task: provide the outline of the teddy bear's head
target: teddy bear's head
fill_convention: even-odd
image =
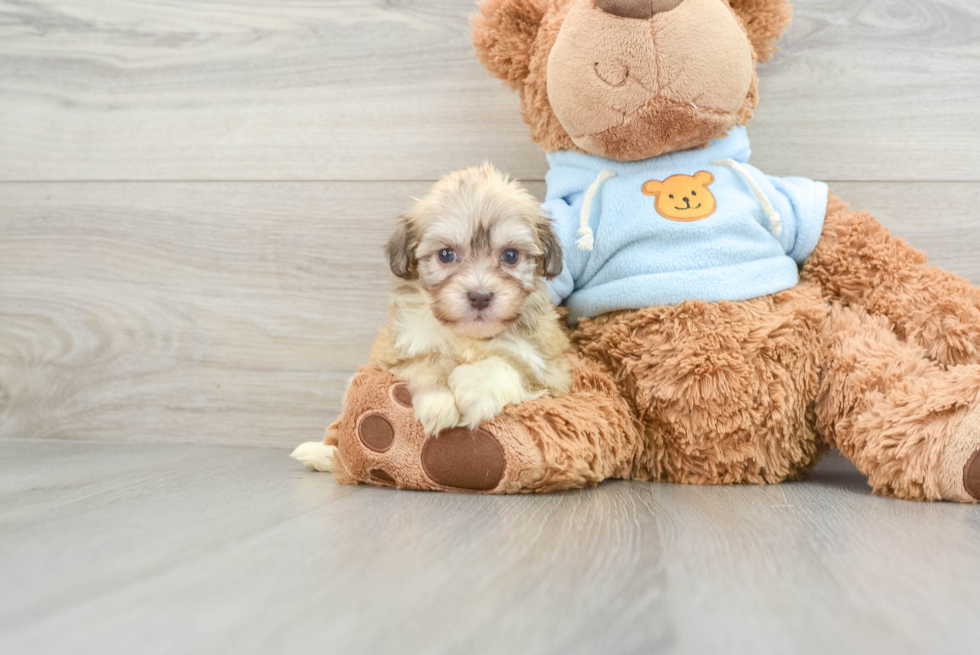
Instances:
[[[703,145],[750,118],[757,102],[756,62],[768,60],[773,51],[773,40],[779,37],[791,18],[790,0],[483,0],[471,28],[476,54],[487,69],[521,93],[523,119],[531,125],[531,137],[547,151],[573,149],[621,161],[637,160]]]

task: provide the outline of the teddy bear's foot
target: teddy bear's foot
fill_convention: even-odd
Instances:
[[[443,430],[435,435],[427,435],[421,424],[415,420],[411,395],[406,385],[389,373],[376,369],[363,369],[355,380],[348,397],[348,404],[338,430],[339,449],[333,466],[340,465],[351,478],[364,483],[408,489],[504,493],[515,490],[535,477],[534,471],[544,471],[543,458],[526,434],[514,425],[495,425],[486,429],[458,427]]]
[[[572,357],[577,386],[573,394],[560,398],[545,397],[518,405],[508,405],[501,414],[473,429],[459,426],[443,430],[436,435],[427,435],[421,424],[415,420],[411,394],[405,384],[390,373],[376,368],[362,368],[352,383],[341,418],[333,432],[338,448],[332,464],[336,479],[407,489],[501,493],[541,492],[592,486],[608,477],[619,477],[629,473],[639,435],[628,407],[603,369],[593,362]]]
[[[938,476],[939,491],[944,500],[972,503],[980,503],[980,408],[976,408],[967,415],[956,431],[941,455]]]

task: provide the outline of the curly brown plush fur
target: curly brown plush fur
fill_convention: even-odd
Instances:
[[[343,417],[330,429],[327,442],[338,446],[337,479],[407,488],[509,493],[587,487],[612,477],[700,484],[773,483],[801,475],[830,447],[837,447],[865,473],[876,493],[914,500],[980,501],[980,290],[960,278],[928,264],[925,255],[892,235],[867,213],[854,211],[831,195],[820,242],[803,267],[799,286],[770,296],[737,302],[691,302],[610,314],[583,321],[571,336],[575,386],[569,397],[541,399],[511,407],[476,431],[450,431],[428,439],[411,419],[411,407],[392,375],[375,369],[362,369],[348,394]],[[724,109],[731,122],[726,128],[702,112],[650,112],[636,88],[621,96],[639,109],[624,120],[623,131],[570,137],[548,99],[548,65],[563,24],[574,7],[583,27],[594,21],[615,32],[621,27],[596,13],[594,0],[485,0],[472,28],[478,56],[491,71],[519,90],[532,137],[548,150],[572,148],[588,142],[627,159],[666,148],[692,147],[750,115],[757,91],[756,83],[726,86],[746,95]],[[706,0],[687,0],[649,19],[652,35],[665,28],[686,30],[696,48],[696,17],[709,15],[722,22],[725,47],[756,62],[768,59],[792,12],[785,0],[726,0],[741,32],[733,37],[731,16]],[[604,78],[616,75],[614,41],[596,46],[595,73]],[[649,87],[652,104],[698,81],[696,77]],[[746,68],[711,60],[705,80],[725,69],[742,74]],[[579,39],[561,51],[588,64],[576,49],[596,40]],[[680,57],[665,46],[657,57]]]
[[[358,481],[408,489],[505,493],[547,492],[593,486],[610,477],[628,477],[640,445],[639,427],[610,374],[599,364],[571,354],[570,358],[574,379],[572,393],[559,399],[545,398],[511,407],[476,431],[450,430],[437,437],[427,437],[413,418],[411,406],[401,403],[393,392],[401,382],[390,373],[371,367],[363,367],[352,383],[342,416],[328,431],[327,444],[339,446],[340,457],[333,467],[339,483]],[[384,417],[380,430],[389,439],[387,447],[379,448],[373,427],[364,417]]]
[[[804,276],[817,282],[846,305],[861,305],[871,313],[883,315],[892,323],[898,336],[922,347],[929,357],[944,365],[980,363],[980,290],[959,277],[936,267],[927,265],[927,257],[904,241],[892,235],[866,212],[849,212],[841,199],[833,198],[830,204],[823,238],[805,265]]]
[[[774,41],[780,38],[789,25],[792,19],[792,6],[785,0],[725,0],[742,20],[759,62],[764,63],[771,58],[776,49]]]
[[[850,212],[840,200],[832,197],[820,253],[797,288],[743,302],[685,302],[675,306],[609,314],[583,322],[572,335],[575,392],[562,399],[545,398],[506,409],[503,416],[482,426],[482,437],[500,444],[504,464],[496,468],[483,459],[459,455],[460,465],[477,468],[467,479],[450,485],[426,468],[427,446],[443,437],[426,437],[408,413],[395,407],[387,390],[399,383],[392,375],[365,368],[356,379],[332,438],[340,447],[343,479],[379,483],[370,472],[376,468],[388,474],[387,484],[406,488],[480,491],[498,493],[545,491],[593,485],[607,477],[699,484],[772,483],[793,478],[808,470],[830,446],[840,448],[868,477],[876,493],[917,500],[975,500],[958,479],[965,461],[944,464],[943,453],[952,448],[966,457],[980,447],[980,421],[967,420],[970,409],[980,406],[980,365],[946,366],[928,355],[942,339],[921,345],[900,339],[887,315],[871,313],[855,298],[871,292],[879,278],[852,279],[848,300],[813,274],[820,261],[853,250],[853,244],[839,235],[861,230],[864,248],[875,250],[898,244],[912,258],[883,259],[881,275],[930,276],[940,274],[921,254],[893,237],[867,214]],[[366,447],[359,419],[369,413],[381,413],[390,423],[396,451],[381,455]],[[469,450],[470,443],[449,440],[439,448]],[[473,478],[486,483],[488,470],[498,471],[492,485],[474,486]],[[918,298],[925,310],[930,298]]]
[[[693,300],[676,305],[606,315],[592,321],[584,320],[572,338],[580,353],[604,364],[617,379],[620,389],[644,428],[645,444],[631,472],[634,478],[687,483],[714,484],[779,482],[811,466],[821,450],[807,421],[807,408],[818,387],[820,367],[819,343],[827,305],[814,285],[802,285],[781,293],[744,302],[707,303]]]
[[[886,317],[872,315],[860,307],[848,307],[835,303],[828,319],[823,377],[816,403],[817,430],[866,474],[876,493],[914,500],[941,500],[943,496],[940,486],[942,452],[951,444],[961,423],[980,398],[980,367],[974,365],[946,369],[928,358],[921,349],[896,337]],[[953,497],[949,500],[970,500]]]

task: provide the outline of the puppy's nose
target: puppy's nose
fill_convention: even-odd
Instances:
[[[648,19],[657,14],[669,11],[680,5],[685,0],[595,0],[596,7],[606,12],[623,18]]]
[[[484,310],[490,303],[490,302],[493,297],[493,293],[484,291],[469,291],[467,296],[472,307],[478,310]]]

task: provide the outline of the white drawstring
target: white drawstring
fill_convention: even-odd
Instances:
[[[781,218],[764,192],[742,165],[733,159],[723,159],[710,162],[711,165],[723,166],[733,169],[742,175],[751,187],[757,199],[762,206],[769,220],[769,229],[774,236],[778,237],[782,234]]]
[[[590,185],[585,194],[580,215],[580,226],[577,232],[580,238],[576,242],[579,250],[586,251],[592,251],[594,246],[594,234],[592,230],[589,226],[591,212],[592,202],[600,187],[607,180],[616,177],[616,173],[609,170],[602,170],[593,183]]]

